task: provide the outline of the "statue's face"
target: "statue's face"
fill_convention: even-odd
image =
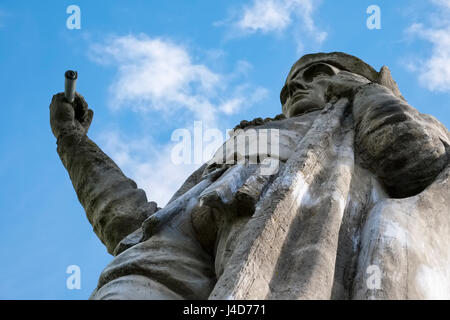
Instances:
[[[341,70],[327,63],[318,62],[296,71],[290,76],[286,84],[283,88],[280,96],[283,107],[283,112],[287,118],[316,110],[322,109],[326,103],[326,93],[333,77],[337,75]]]

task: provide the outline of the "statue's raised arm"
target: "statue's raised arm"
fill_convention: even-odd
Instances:
[[[65,101],[63,92],[53,96],[50,106],[50,122],[53,134],[57,139],[57,151],[65,168],[68,172],[79,200],[85,210],[88,220],[92,225],[96,234],[105,245],[109,253],[113,253],[115,247],[122,239],[140,227],[141,223],[156,210],[156,204],[152,202],[148,203],[145,192],[137,187],[134,181],[126,177],[117,165],[86,135],[94,114],[82,96],[77,93],[74,102],[71,104]]]

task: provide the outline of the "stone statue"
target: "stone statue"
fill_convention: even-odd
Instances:
[[[305,55],[293,65],[281,92],[282,114],[272,119],[240,122],[230,139],[235,139],[249,131],[277,130],[279,153],[266,156],[280,162],[274,174],[262,174],[263,158],[251,164],[242,154],[232,153],[231,158],[242,159],[234,163],[219,161],[223,154],[223,148],[188,178],[163,209],[154,202],[149,202],[146,196],[87,135],[94,114],[78,93],[73,104],[66,103],[61,93],[54,96],[50,106],[51,129],[57,140],[57,150],[95,232],[114,258],[102,273],[91,299],[405,299],[450,298],[450,178],[450,133],[438,120],[411,107],[402,96],[387,66],[378,72],[361,60],[348,54],[335,52]]]

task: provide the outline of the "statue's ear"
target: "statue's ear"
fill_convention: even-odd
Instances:
[[[380,71],[378,75],[377,83],[384,86],[388,88],[397,96],[404,100],[405,100],[400,91],[397,84],[393,78],[392,79],[391,73],[388,67],[387,66],[383,66]]]

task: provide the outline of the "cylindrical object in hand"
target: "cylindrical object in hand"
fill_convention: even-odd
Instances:
[[[65,90],[64,92],[66,100],[71,103],[74,101],[75,95],[77,76],[77,72],[75,71],[69,70],[65,72]]]

